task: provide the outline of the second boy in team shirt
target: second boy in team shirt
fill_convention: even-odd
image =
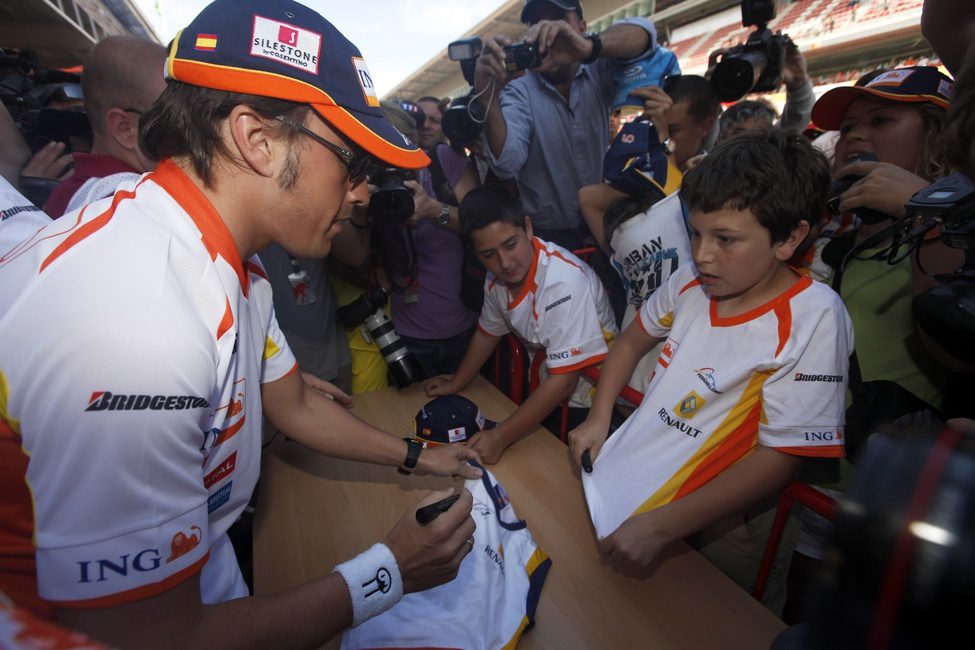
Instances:
[[[825,158],[796,136],[768,132],[743,136],[718,148],[685,178],[682,192],[689,205],[693,265],[680,267],[641,307],[638,316],[614,345],[605,363],[588,420],[570,434],[572,453],[578,463],[587,447],[594,460],[594,473],[582,476],[601,551],[627,571],[649,565],[666,543],[704,530],[698,549],[746,588],[751,586],[767,535],[756,519],[774,511],[757,506],[794,476],[802,457],[843,456],[844,392],[853,335],[850,319],[837,295],[828,287],[799,274],[788,263],[826,199],[831,177]],[[629,378],[638,359],[660,341],[665,341],[643,403],[610,439],[606,439],[615,397]]]
[[[530,218],[525,216],[516,199],[501,186],[485,186],[471,191],[460,205],[460,221],[463,235],[474,252],[490,272],[485,284],[485,299],[475,334],[457,372],[433,378],[424,385],[430,396],[458,393],[472,381],[505,334],[514,333],[529,349],[546,355],[541,384],[512,415],[492,429],[478,433],[469,443],[486,463],[496,463],[506,448],[534,431],[546,416],[568,397],[577,422],[584,418],[590,403],[591,384],[580,379],[582,368],[601,363],[618,332],[612,311],[600,281],[590,267],[567,250],[533,236]]]

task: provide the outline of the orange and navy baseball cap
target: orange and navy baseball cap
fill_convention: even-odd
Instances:
[[[835,88],[822,95],[815,104],[812,111],[812,119],[816,126],[828,130],[836,130],[840,128],[843,119],[850,104],[857,99],[864,97],[873,97],[893,102],[923,103],[928,102],[947,109],[949,105],[954,83],[951,78],[943,74],[935,66],[913,66],[890,70],[876,76],[865,84]]]
[[[485,418],[478,406],[467,398],[457,394],[435,397],[421,408],[414,420],[414,439],[425,443],[444,444],[467,441],[480,431],[495,427],[496,423]]]
[[[380,101],[369,70],[359,50],[328,21],[311,8],[290,0],[215,0],[173,39],[166,65],[166,77],[188,84],[230,92],[258,95],[308,104],[332,126],[371,155],[392,166],[410,169],[426,167],[430,160],[417,146],[385,120],[380,109]]]

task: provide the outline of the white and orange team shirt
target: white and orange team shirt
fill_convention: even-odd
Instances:
[[[535,237],[532,241],[535,253],[524,284],[518,295],[512,295],[507,286],[489,273],[485,283],[485,298],[478,324],[480,329],[492,336],[503,336],[511,331],[533,354],[545,350],[546,362],[542,367],[542,380],[546,374],[564,374],[602,362],[608,353],[608,347],[618,334],[612,310],[601,283],[592,269],[568,250]],[[590,407],[591,384],[581,379],[570,400],[570,405],[577,407]]]
[[[474,547],[461,564],[456,579],[431,589],[406,595],[390,609],[343,633],[341,650],[403,650],[407,648],[430,650],[513,650],[526,629],[535,623],[535,613],[539,597],[552,562],[534,541],[525,521],[519,519],[503,487],[489,471],[485,470],[481,478],[466,481],[465,486],[473,495],[472,517],[477,525],[473,535]]]
[[[641,308],[637,321],[650,336],[666,339],[644,402],[607,441],[594,463],[593,472],[582,477],[590,514],[600,538],[613,533],[626,519],[681,498],[696,490],[749,453],[758,444],[797,456],[834,457],[843,456],[844,397],[849,356],[853,348],[852,323],[840,299],[829,287],[800,275],[789,289],[768,303],[736,317],[718,317],[716,304],[700,284],[693,265],[681,267]]]
[[[0,514],[17,524],[0,530],[0,588],[21,604],[44,610],[17,576],[30,571],[36,548],[37,588],[42,599],[61,608],[88,608],[117,605],[159,594],[201,571],[201,600],[210,603],[247,594],[226,531],[247,503],[259,474],[262,418],[260,386],[296,371],[297,365],[274,318],[270,286],[256,257],[242,262],[227,227],[198,188],[172,163],[164,160],[155,172],[124,186],[113,196],[65,216],[12,247],[0,234],[0,446]]]

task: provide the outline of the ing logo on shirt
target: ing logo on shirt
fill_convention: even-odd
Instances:
[[[687,394],[673,410],[677,415],[688,419],[692,419],[699,409],[708,402],[700,394],[693,390]]]

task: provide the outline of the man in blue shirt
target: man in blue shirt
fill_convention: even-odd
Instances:
[[[530,26],[524,41],[535,43],[544,58],[541,65],[516,78],[506,71],[504,47],[512,42],[502,35],[486,39],[475,69],[475,85],[485,117],[484,129],[485,151],[495,172],[502,178],[515,178],[524,212],[531,217],[535,234],[572,250],[585,244],[580,229],[584,227],[578,201],[578,190],[583,186],[601,181],[601,162],[608,143],[608,120],[614,93],[612,74],[616,65],[642,56],[655,46],[656,32],[650,19],[628,18],[600,33],[588,32],[578,0],[527,0],[520,19]],[[608,277],[615,279],[610,268]]]
[[[608,143],[608,121],[613,94],[612,73],[617,62],[639,57],[655,46],[656,32],[650,19],[636,18],[617,23],[602,33],[587,32],[578,0],[528,0],[522,13],[522,20],[531,26],[524,40],[536,43],[544,59],[542,65],[515,79],[506,73],[504,46],[511,42],[501,35],[486,40],[476,66],[476,91],[486,91],[478,98],[486,113],[484,132],[490,163],[500,177],[517,179],[523,207],[537,229],[576,229],[584,223],[578,208],[577,192],[581,186],[601,180],[601,162]]]

